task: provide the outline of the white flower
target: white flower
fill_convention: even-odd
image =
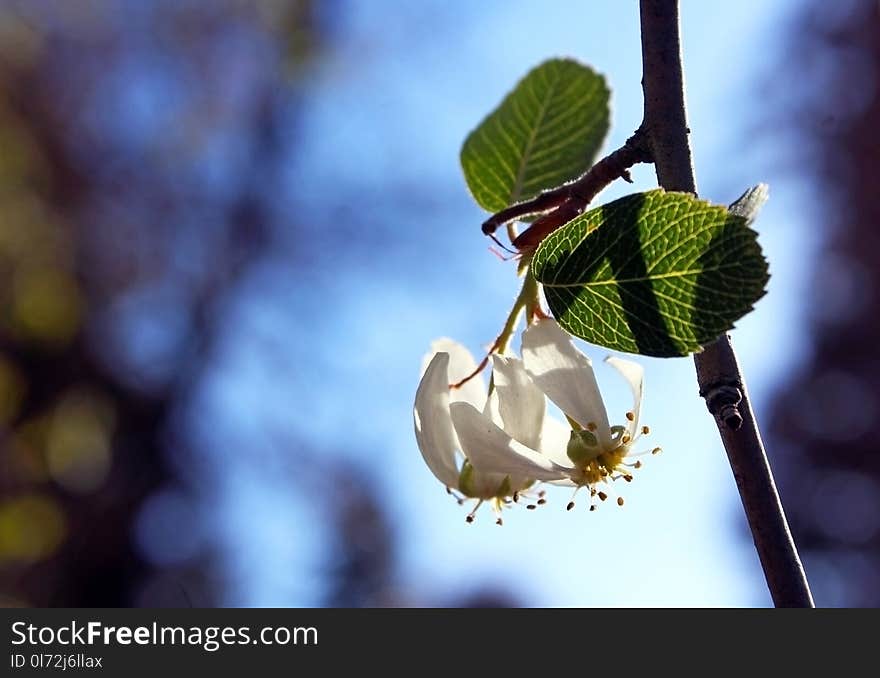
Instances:
[[[546,418],[539,444],[517,444],[510,434],[477,413],[472,406],[464,402],[451,404],[452,418],[465,454],[479,471],[517,474],[548,482],[555,482],[590,488],[591,496],[608,497],[596,486],[620,478],[632,480],[630,469],[641,466],[639,461],[631,462],[633,444],[649,429],[638,425],[643,393],[643,369],[637,363],[617,358],[607,358],[607,362],[618,370],[630,385],[633,395],[633,408],[625,414],[626,424],[611,426],[589,358],[573,345],[570,337],[551,319],[544,319],[529,327],[523,334],[522,351],[524,369],[534,384],[563,411],[569,421],[570,427]]]
[[[493,356],[493,392],[488,398],[483,378],[478,374],[459,387],[449,387],[475,372],[476,364],[470,353],[461,344],[442,338],[432,344],[432,351],[425,359],[427,364],[416,394],[413,413],[415,433],[419,448],[430,470],[450,491],[457,490],[463,497],[477,500],[477,505],[468,516],[468,522],[472,521],[477,508],[485,501],[490,502],[497,515],[501,508],[535,482],[531,477],[501,468],[496,471],[477,471],[464,454],[450,414],[451,405],[465,405],[475,412],[475,417],[497,429],[514,448],[538,449],[545,412],[545,396],[528,378],[520,361],[509,357]],[[536,503],[545,503],[542,497]],[[496,522],[501,524],[500,514]]]

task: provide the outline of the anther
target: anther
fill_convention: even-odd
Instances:
[[[634,464],[633,463],[633,468],[638,469],[640,469],[642,465],[642,464],[641,460],[636,460]]]
[[[595,432],[597,429],[597,425],[593,422],[588,422],[587,426],[587,430],[591,432]]]
[[[645,425],[643,427],[642,425],[641,431],[643,435],[647,435],[650,433],[650,429],[649,426]]]
[[[618,506],[623,506],[624,504],[624,499],[623,497],[619,497],[618,496],[617,501]]]
[[[529,510],[533,510],[536,509],[536,505],[534,504],[529,504],[525,507]]]
[[[514,503],[517,503],[519,500],[519,492],[517,491],[516,493],[515,491],[512,497]]]
[[[597,492],[598,491],[594,488],[592,488],[590,489],[591,497],[596,496]]]
[[[633,478],[633,476],[628,474],[626,474],[622,476],[625,481],[628,482],[632,482]]]
[[[655,448],[651,451],[652,455],[655,455],[660,453],[662,448],[658,447],[656,448]]]
[[[574,507],[575,506],[575,502],[573,501],[571,501],[567,504],[566,509],[567,511],[571,511]]]
[[[630,443],[632,437],[628,434],[624,434],[621,439],[621,443],[625,445]]]
[[[538,505],[543,505],[547,503],[545,498],[544,500],[543,496],[542,498],[538,499],[537,502]]]
[[[598,496],[601,501],[605,501],[607,498],[607,494],[601,491],[599,493],[598,491]]]
[[[596,510],[596,506],[595,505],[591,505],[589,510],[591,511],[595,511]]]
[[[503,525],[503,521],[501,517],[498,517],[495,524],[501,526]]]
[[[634,421],[635,416],[633,412],[629,411],[627,411],[625,415],[627,420],[632,421],[630,422]]]
[[[541,498],[545,497],[546,493],[546,491],[542,490],[538,492],[537,496],[540,498]]]
[[[470,514],[466,516],[466,523],[468,523],[469,524],[474,522],[475,516],[472,514]]]

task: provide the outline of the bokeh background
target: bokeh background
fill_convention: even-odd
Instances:
[[[588,606],[762,606],[770,603],[722,447],[697,391],[691,360],[647,360],[646,419],[663,450],[626,488],[626,507],[566,513],[567,492],[552,492],[539,512],[512,511],[499,529],[486,512],[472,526],[423,464],[413,438],[411,409],[422,356],[433,338],[452,335],[478,353],[496,334],[518,287],[513,264],[492,257],[478,228],[484,216],[468,196],[456,159],[463,138],[527,70],[549,56],[576,56],[607,75],[613,90],[613,127],[607,148],[617,147],[638,125],[641,112],[639,37],[636,2],[376,0],[1,0],[0,15],[0,589],[3,605],[66,606]],[[880,450],[873,430],[880,406],[880,241],[876,168],[880,159],[880,13],[874,0],[787,0],[710,3],[683,0],[684,50],[697,173],[702,196],[726,204],[759,180],[771,184],[771,199],[756,225],[772,267],[769,293],[733,334],[818,605],[871,607],[880,603]],[[621,413],[627,406],[627,391],[602,365],[598,376]],[[652,168],[636,170],[636,190],[654,186]],[[634,190],[615,185],[602,200]]]

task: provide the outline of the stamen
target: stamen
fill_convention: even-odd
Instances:
[[[448,487],[446,487],[446,491],[450,496],[454,497],[458,504],[461,505],[465,502],[467,498],[455,491]]]
[[[629,411],[627,411],[625,415],[627,420],[632,421],[634,421],[635,416],[633,412]]]
[[[473,509],[466,517],[466,521],[468,524],[473,523],[475,519],[475,515],[477,511],[481,506],[484,502],[484,500],[479,500]]]
[[[575,504],[574,500],[577,494],[583,486],[579,486],[575,487],[574,491],[573,491],[571,499],[567,505],[566,510],[570,511],[574,508]]]

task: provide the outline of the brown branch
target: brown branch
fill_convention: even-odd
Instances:
[[[694,356],[700,392],[715,417],[739,491],[754,541],[774,604],[779,607],[814,607],[805,574],[787,523],[737,360],[729,336],[725,335]],[[659,184],[667,190],[683,191],[696,194],[696,185],[689,143],[680,48],[678,0],[640,0],[640,8],[645,110],[643,126],[649,137]]]
[[[532,199],[515,204],[496,213],[482,224],[483,234],[492,235],[502,224],[531,215],[557,210],[559,214],[547,214],[547,221],[538,220],[514,242],[514,247],[530,231],[533,237],[540,232],[545,236],[584,210],[601,190],[620,177],[630,182],[629,167],[642,162],[651,162],[650,148],[647,137],[640,128],[623,145],[599,161],[580,177],[574,181],[544,192]],[[566,218],[560,223],[556,223],[564,214]]]

